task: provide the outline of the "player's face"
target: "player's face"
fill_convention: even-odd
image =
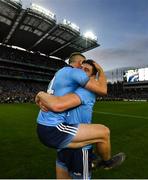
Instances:
[[[89,77],[93,76],[92,75],[93,69],[92,71],[93,67],[91,65],[87,64],[83,63],[85,64],[82,64],[82,68],[86,73],[88,76]]]

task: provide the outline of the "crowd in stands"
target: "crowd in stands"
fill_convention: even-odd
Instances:
[[[14,80],[10,79],[8,80],[0,79],[0,102],[3,103],[19,103],[34,102],[35,95],[40,91],[46,91],[48,84],[49,83],[40,82],[24,81],[17,79],[19,80]]]
[[[2,45],[0,45],[0,58],[5,59],[6,59],[10,60],[14,62],[15,61],[21,63],[31,64],[36,66],[40,66],[48,68],[57,70],[65,65],[65,62],[61,60],[56,60],[58,59],[51,58],[47,56],[41,55],[39,52],[33,53],[17,49],[16,49]]]
[[[64,61],[51,58],[44,56],[39,53],[33,53],[17,49],[2,45],[0,45],[0,102],[3,103],[11,103],[16,102],[14,103],[23,102],[21,103],[28,102],[34,102],[34,98],[37,92],[41,91],[42,90],[46,90],[49,82],[53,77],[55,73],[58,69],[63,67],[66,63]]]
[[[127,100],[127,101],[134,100],[148,100],[148,88],[140,88],[140,86],[137,88],[126,88],[125,90],[124,86],[124,82],[115,82],[112,84],[113,83],[108,83],[108,92],[107,96],[102,98],[103,97],[98,97],[98,100],[105,100],[112,101],[116,100],[120,101]]]
[[[38,80],[42,81],[40,80],[45,81],[49,81],[54,75],[55,74],[36,72],[34,74],[34,71],[25,70],[23,69],[19,69],[19,70],[12,67],[10,68],[11,67],[5,68],[6,67],[1,68],[0,66],[0,77],[8,77],[22,79],[34,80],[38,81],[36,80],[40,81]]]
[[[66,65],[63,61],[43,56],[38,53],[33,53],[16,49],[2,45],[0,45],[0,103],[15,103],[34,102],[34,98],[38,91],[46,91],[48,84],[53,77],[56,71]],[[103,97],[98,97],[98,100],[122,100],[148,100],[148,88],[128,88],[124,88],[124,82],[118,82],[120,81],[112,83],[108,83],[108,92],[107,96]],[[148,83],[147,86],[148,87]]]
[[[34,102],[35,95],[40,91],[46,91],[48,84],[47,82],[35,82],[26,80],[14,79],[0,79],[0,103],[19,103]],[[98,97],[98,100],[112,101],[135,100],[148,100],[148,89],[128,89],[124,90],[123,87],[123,83],[121,82],[117,82],[119,83],[110,84],[109,82],[108,87],[108,95],[105,97]]]

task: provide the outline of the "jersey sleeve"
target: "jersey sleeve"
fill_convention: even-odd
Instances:
[[[89,78],[86,73],[82,70],[77,68],[73,68],[71,76],[72,76],[72,79],[82,87],[84,87],[87,83],[89,80]]]

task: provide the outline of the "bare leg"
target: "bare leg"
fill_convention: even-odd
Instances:
[[[68,171],[64,170],[65,169],[58,167],[60,166],[56,166],[56,179],[72,179],[69,174]]]
[[[96,147],[97,153],[101,156],[103,160],[109,160],[111,156],[111,152],[110,137],[110,133],[109,129],[105,126],[100,124],[80,124],[78,131],[72,142],[67,146],[70,148],[75,148],[82,147],[89,144],[96,143]]]
[[[105,159],[105,161],[110,159],[111,157],[111,147],[110,138],[110,134],[109,132],[106,138],[103,142],[100,142],[96,143],[96,149],[99,154],[102,158],[104,161]]]

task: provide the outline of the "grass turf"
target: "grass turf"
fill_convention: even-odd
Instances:
[[[38,108],[33,104],[0,104],[0,178],[10,178],[15,179],[19,178],[21,179],[34,178],[36,179],[55,178],[55,164],[56,154],[55,150],[44,147],[39,141],[36,134],[36,119],[38,112]],[[132,178],[139,179],[137,178],[143,179],[148,177],[148,157],[147,159],[148,151],[148,103],[144,102],[97,102],[94,109],[93,123],[101,123],[106,125],[111,129],[112,154],[122,151],[126,153],[127,157],[123,165],[116,169],[111,170],[107,171],[103,170],[97,170],[93,172],[93,178],[108,179],[118,178],[126,179]]]

